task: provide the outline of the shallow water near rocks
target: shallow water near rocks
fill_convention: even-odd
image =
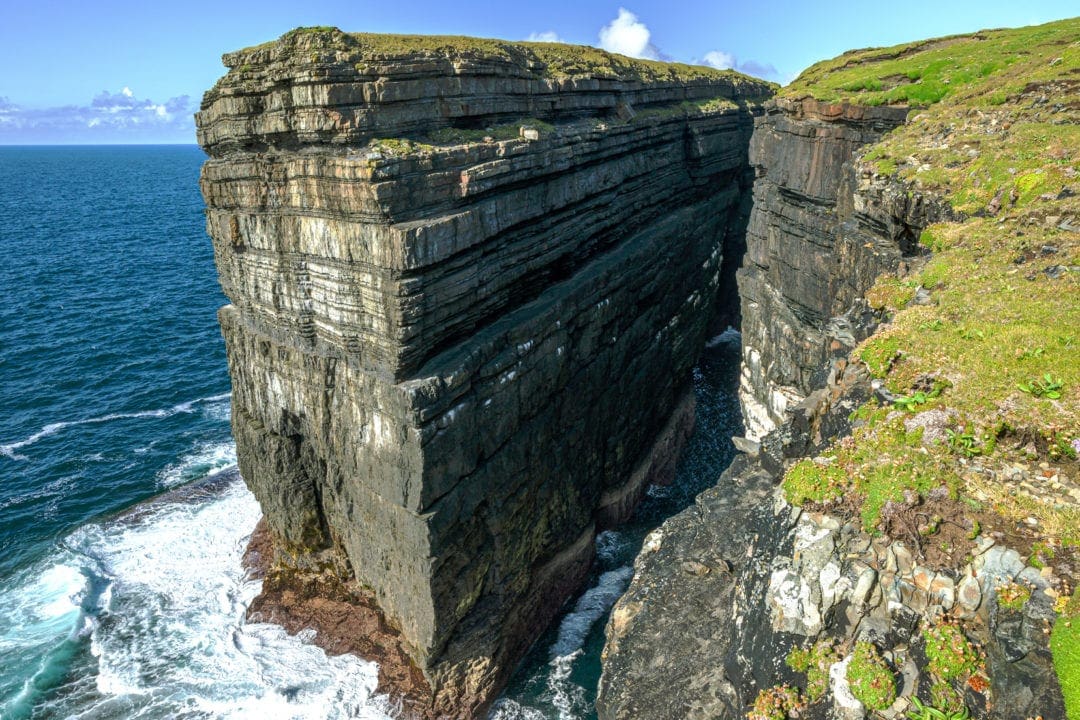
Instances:
[[[0,230],[8,260],[0,265],[0,515],[0,718],[388,718],[387,700],[374,695],[376,666],[353,657],[329,658],[303,635],[290,637],[277,626],[243,623],[244,610],[260,586],[244,577],[239,558],[258,516],[258,505],[235,474],[235,449],[229,434],[229,382],[215,312],[222,303],[196,179],[204,156],[195,146],[0,148]],[[707,349],[693,377],[698,403],[697,425],[671,488],[653,488],[631,524],[599,537],[599,559],[589,586],[536,644],[492,714],[498,718],[591,718],[607,612],[630,580],[632,561],[646,533],[714,481],[732,457],[730,436],[742,432],[736,398],[739,336],[728,332]]]
[[[666,518],[689,506],[699,492],[714,484],[736,453],[730,439],[744,431],[737,395],[741,336],[731,329],[709,342],[693,372],[693,384],[697,402],[695,428],[678,463],[675,482],[669,487],[651,487],[630,522],[616,530],[601,533],[597,542],[597,561],[585,593],[571,602],[560,620],[535,643],[491,714],[491,720],[590,720],[596,718],[595,701],[601,671],[600,656],[604,643],[604,629],[610,609],[625,590],[633,575],[633,562],[647,534]]]

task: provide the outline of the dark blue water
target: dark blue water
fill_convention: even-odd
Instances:
[[[386,699],[374,696],[376,667],[354,657],[328,658],[305,637],[288,637],[280,627],[243,623],[244,610],[259,588],[241,572],[240,556],[260,511],[234,472],[235,452],[228,428],[229,382],[215,312],[225,301],[218,288],[197,180],[203,154],[194,146],[0,148],[0,398],[0,718],[364,718],[386,720]],[[498,718],[592,718],[606,612],[630,579],[630,566],[645,533],[715,480],[732,455],[729,437],[741,431],[736,400],[738,337],[729,335],[706,352],[694,376],[699,421],[672,488],[653,490],[631,525],[600,537],[600,558],[590,586],[549,633],[539,640],[493,714]]]
[[[0,148],[0,245],[5,256],[0,265],[0,548],[0,579],[38,557],[57,539],[93,518],[115,512],[187,479],[201,468],[180,467],[196,455],[214,456],[229,439],[226,412],[229,387],[222,342],[215,326],[215,310],[224,302],[213,271],[211,247],[205,236],[197,177],[204,154],[194,146]]]
[[[194,146],[0,148],[0,461],[0,718],[386,717],[372,696],[375,667],[355,658],[327,658],[319,649],[272,626],[243,624],[243,611],[259,586],[242,576],[239,556],[258,515],[258,506],[234,474],[209,484],[198,481],[236,462],[228,425],[229,383],[215,312],[225,302],[217,284],[197,181],[203,153]]]

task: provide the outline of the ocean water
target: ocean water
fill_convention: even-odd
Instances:
[[[388,700],[374,694],[377,667],[349,655],[330,659],[305,636],[289,636],[277,626],[243,623],[243,612],[260,587],[241,573],[240,556],[260,511],[235,472],[235,448],[229,435],[229,383],[215,313],[222,303],[196,179],[204,155],[194,146],[0,148],[0,238],[6,257],[0,264],[0,602],[0,718],[388,718]],[[654,490],[630,525],[601,537],[599,562],[588,590],[569,604],[560,622],[538,641],[492,715],[497,718],[591,718],[606,613],[630,580],[632,559],[647,531],[713,481],[731,457],[729,436],[740,431],[735,393],[739,338],[730,332],[706,351],[694,379],[699,404],[698,424],[673,487]]]

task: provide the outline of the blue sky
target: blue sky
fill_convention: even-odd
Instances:
[[[0,144],[194,142],[192,115],[203,92],[222,74],[221,53],[269,40],[299,25],[335,25],[346,31],[463,34],[510,39],[545,38],[602,46],[629,54],[729,66],[784,83],[814,62],[853,48],[883,45],[991,27],[1022,26],[1076,15],[1076,1],[978,2],[947,0],[894,2],[781,0],[736,3],[700,0],[533,1],[363,0],[191,0],[159,3],[142,0],[5,0],[0,38]]]

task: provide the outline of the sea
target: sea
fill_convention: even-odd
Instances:
[[[377,666],[354,656],[327,657],[306,632],[291,636],[278,626],[244,621],[246,607],[259,591],[259,582],[246,576],[239,561],[260,509],[236,472],[236,451],[229,430],[230,386],[215,311],[226,302],[219,288],[197,182],[204,154],[195,146],[72,146],[64,147],[0,147],[0,361],[0,719],[75,718],[385,719],[392,716],[392,701],[376,693]],[[491,713],[493,720],[593,719],[605,617],[632,577],[632,562],[646,533],[715,481],[734,453],[729,438],[742,432],[736,397],[740,337],[730,329],[710,342],[693,374],[699,419],[672,486],[653,489],[628,525],[600,536],[596,567],[584,593],[568,602],[559,621],[538,640]]]

